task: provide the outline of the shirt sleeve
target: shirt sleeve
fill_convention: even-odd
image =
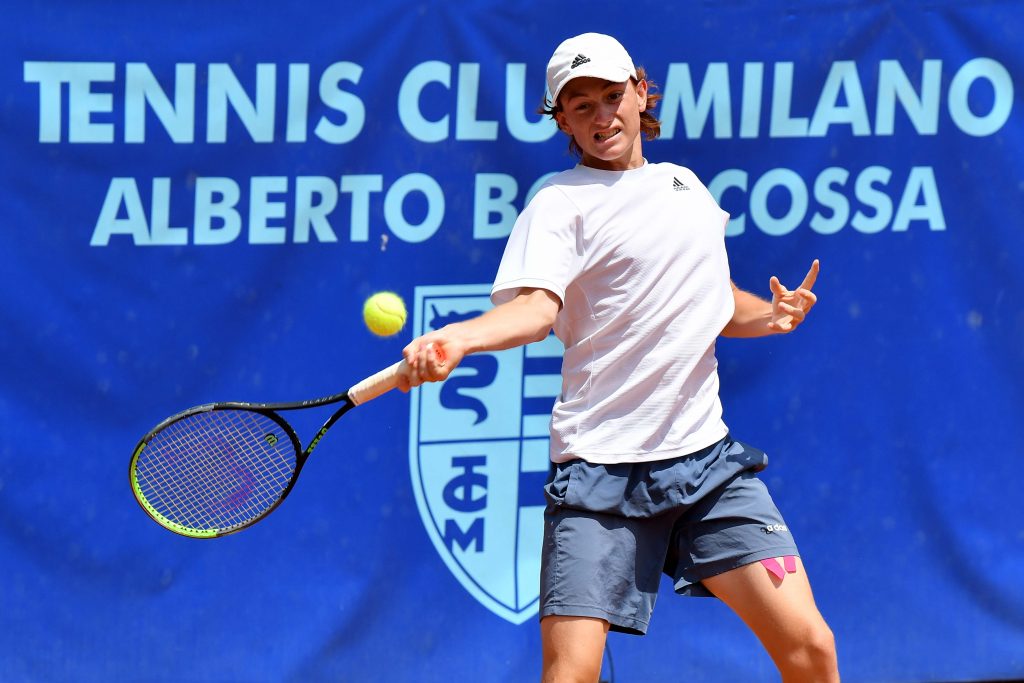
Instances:
[[[547,185],[539,191],[518,218],[509,237],[491,292],[492,302],[496,305],[512,300],[521,288],[538,288],[550,291],[564,303],[566,289],[579,273],[583,252],[580,236],[581,222],[580,212],[557,186]]]
[[[710,191],[696,175],[689,168],[680,167],[681,172],[685,173],[692,182],[694,186],[700,189],[710,203],[716,207],[722,218],[723,233],[727,228],[731,215],[720,206]]]

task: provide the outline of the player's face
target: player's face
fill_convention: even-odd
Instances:
[[[587,166],[607,170],[625,170],[641,166],[643,162],[640,128],[640,113],[646,109],[647,81],[616,83],[589,77],[572,79],[559,94],[561,109],[556,115],[556,121],[561,129],[573,137],[583,153],[582,163]]]

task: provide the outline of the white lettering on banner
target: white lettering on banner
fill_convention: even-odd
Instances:
[[[115,65],[111,63],[87,62],[25,62],[23,66],[24,82],[39,83],[39,143],[55,143],[61,141],[64,128],[62,121],[63,101],[62,96],[64,83],[68,85],[68,141],[74,143],[108,143],[114,141],[113,126],[108,123],[91,123],[93,113],[109,113],[113,111],[113,95],[93,92],[93,83],[112,83],[115,79]]]
[[[168,178],[154,178],[152,185],[151,217],[148,222],[143,202],[133,178],[112,178],[96,227],[104,226],[102,234],[97,228],[90,242],[91,246],[106,246],[112,234],[130,235],[135,245],[157,244],[170,246],[187,244],[187,228],[170,226],[170,183]],[[118,217],[123,208],[124,217]]]
[[[39,143],[144,144],[155,135],[176,144],[246,142],[303,144],[312,138],[338,146],[354,141],[366,127],[366,105],[351,88],[363,79],[363,66],[346,60],[329,64],[317,74],[308,63],[258,63],[242,71],[229,63],[152,65],[143,62],[25,61],[22,79],[38,88]],[[893,137],[900,126],[922,136],[937,136],[943,123],[973,137],[996,135],[1010,120],[1015,98],[1012,74],[997,60],[978,56],[954,68],[937,59],[921,59],[918,68],[888,58],[872,65],[848,60],[833,61],[819,83],[810,82],[793,61],[765,62],[711,63],[698,75],[687,62],[668,64],[660,110],[662,139],[671,140],[677,133],[691,139],[821,138],[832,135]],[[418,243],[433,239],[445,221],[446,197],[437,178],[425,173],[410,173],[385,186],[383,175],[310,176],[196,177],[179,186],[169,177],[141,179],[119,175],[110,179],[89,243],[103,247],[116,237],[140,245],[193,245],[368,242],[374,220],[402,242]],[[819,235],[833,235],[848,226],[861,234],[907,231],[916,222],[937,233],[947,228],[933,167],[919,165],[897,173],[887,166],[869,166],[858,171],[833,166],[814,173],[776,167],[753,179],[742,169],[724,170],[707,185],[716,198],[741,191],[746,207],[732,216],[727,235],[740,235],[749,227],[771,236],[786,236],[804,224]],[[452,140],[482,145],[507,137],[526,144],[547,141],[558,132],[553,120],[531,110],[526,64],[504,64],[504,106],[488,111],[496,86],[481,64],[428,61],[412,66],[397,88],[397,111],[401,126],[413,139],[430,144]],[[473,240],[506,239],[523,206],[547,177],[536,180],[521,202],[519,180],[505,173],[475,173],[471,207]],[[191,221],[171,213],[190,203]]]
[[[554,121],[548,117],[532,120],[525,116],[526,111],[534,112],[535,107],[527,105],[527,92],[533,92],[533,88],[527,87],[526,70],[526,64],[507,64],[506,71],[505,112],[506,124],[512,137],[518,141],[532,143],[543,142],[555,135],[558,129]],[[536,100],[531,96],[528,101],[532,103]]]
[[[235,241],[241,233],[242,225],[241,217],[235,208],[242,194],[238,183],[229,178],[202,178],[196,179],[195,192],[195,200],[194,243],[198,245],[213,245],[226,244]],[[100,232],[102,226],[98,223],[96,233]],[[93,244],[97,238],[94,232]]]
[[[137,246],[212,245],[230,244],[243,237],[248,244],[309,243],[313,237],[320,242],[338,242],[338,237],[328,217],[336,210],[341,195],[350,195],[349,242],[365,242],[369,239],[371,194],[383,192],[383,177],[378,175],[342,176],[340,181],[325,177],[307,176],[295,178],[293,192],[289,178],[281,176],[253,177],[249,179],[247,208],[240,207],[242,188],[235,179],[222,177],[198,177],[194,184],[194,210],[192,227],[170,225],[171,179],[163,177],[152,178],[149,213],[135,178],[112,178],[90,241],[90,246],[107,246],[115,236],[126,236]],[[425,242],[436,233],[445,218],[445,199],[442,189],[435,179],[425,174],[414,173],[399,177],[383,194],[383,215],[386,228],[399,239],[411,243]],[[422,195],[427,207],[421,220],[410,220],[406,210],[406,200],[412,195]]]
[[[434,85],[450,91],[452,87],[452,65],[439,61],[428,61],[415,66],[403,80],[398,93],[398,113],[403,126],[412,137],[430,144],[450,139],[450,114],[446,113],[436,120],[429,120],[421,109],[421,96],[428,86]],[[493,141],[498,139],[499,122],[478,119],[478,104],[480,100],[480,65],[475,63],[460,63],[458,67],[455,104],[455,139],[462,141]],[[532,122],[525,117],[526,69],[524,64],[507,64],[506,68],[505,123],[508,131],[514,139],[524,142],[542,142],[551,138],[557,131],[554,121],[546,116]]]
[[[494,121],[481,121],[477,119],[477,107],[479,100],[480,64],[460,64],[458,74],[456,117],[456,140],[485,140],[490,141],[497,140],[498,134],[498,123]]]
[[[910,169],[894,213],[893,197],[898,189],[890,186],[893,174],[889,168],[871,165],[859,172],[853,183],[853,198],[860,206],[850,219],[851,202],[845,191],[850,177],[849,170],[833,167],[824,169],[813,182],[813,197],[816,207],[807,225],[815,232],[824,235],[834,234],[847,225],[864,234],[873,234],[889,228],[894,232],[906,232],[913,221],[925,222],[931,231],[944,231],[946,226],[933,168],[927,167],[914,167]],[[754,227],[771,236],[785,236],[804,223],[811,206],[807,184],[800,175],[789,169],[780,168],[767,171],[751,185],[747,171],[732,169],[717,174],[707,186],[711,194],[721,203],[725,194],[733,189],[748,194],[748,212],[734,212],[727,225],[726,236],[738,236],[746,231],[748,214]],[[788,207],[781,216],[774,215],[769,207],[769,197],[784,195],[786,201],[779,202]]]
[[[106,246],[111,235],[118,234],[130,235],[135,246],[150,244],[150,239],[148,225],[144,208],[134,178],[113,178],[111,182],[90,243],[91,246]],[[123,206],[125,217],[120,219],[118,216]]]
[[[772,138],[824,137],[834,128],[848,127],[854,136],[894,135],[897,103],[918,135],[937,135],[940,110],[943,61],[923,60],[919,89],[915,87],[901,64],[894,60],[881,60],[878,65],[873,129],[858,63],[851,61],[833,61],[818,95],[811,117],[795,115],[793,111],[796,85],[794,62],[778,62],[773,65],[770,91],[768,136]],[[733,138],[733,120],[739,119],[739,138],[755,138],[759,135],[766,65],[759,62],[743,63],[741,110],[735,117],[730,79],[731,63],[709,63],[698,86],[687,63],[668,64],[659,113],[662,124],[661,138],[668,140],[676,138],[681,114],[685,138],[697,139],[703,136],[710,122],[712,135],[716,140]],[[946,103],[950,118],[959,130],[971,136],[987,136],[998,132],[1008,121],[1014,101],[1014,84],[1009,72],[1000,62],[988,58],[975,58],[959,67],[950,80]],[[971,111],[968,94],[976,84],[991,89],[993,101],[986,112]]]
[[[870,135],[867,107],[855,63],[851,61],[838,61],[833,63],[820,96],[809,126],[808,135],[812,137],[824,137],[831,125],[850,124],[853,135],[858,136]],[[844,106],[838,103],[843,99],[848,103]]]
[[[127,238],[136,246],[224,245],[242,240],[246,244],[338,243],[340,230],[352,244],[369,242],[372,222],[371,201],[381,194],[383,223],[376,232],[386,230],[405,243],[423,243],[436,235],[445,220],[446,198],[440,184],[430,175],[415,172],[401,177],[385,189],[382,175],[347,175],[337,179],[321,176],[260,176],[249,178],[243,203],[243,186],[231,177],[198,177],[190,184],[194,205],[192,226],[171,224],[172,192],[190,192],[186,187],[173,188],[171,179],[157,176],[142,192],[135,178],[112,178],[90,240],[91,246],[107,246],[115,238]],[[788,235],[805,224],[818,235],[833,235],[848,226],[863,234],[907,231],[916,221],[934,232],[945,231],[946,223],[933,168],[920,166],[910,168],[902,185],[889,167],[869,166],[854,174],[846,168],[825,167],[810,183],[793,169],[775,168],[754,179],[743,169],[728,169],[714,176],[707,186],[713,197],[728,208],[736,203],[732,193],[744,194],[747,208],[733,213],[725,231],[728,238],[744,234],[749,226],[775,238]],[[553,173],[538,177],[521,199],[517,180],[509,174],[479,172],[474,179],[472,239],[479,240],[505,239],[509,234],[521,210]],[[409,210],[410,200],[426,208]]]
[[[151,232],[150,241],[162,244],[173,244],[182,245],[187,244],[187,227],[171,227],[170,222],[170,178],[154,178],[153,183],[151,222],[150,226]]]
[[[296,178],[295,195],[294,239],[295,243],[308,243],[311,229],[319,242],[337,242],[338,239],[327,217],[337,206],[339,195],[339,186],[330,178],[319,176],[301,176]],[[353,234],[352,241],[365,241],[369,238],[366,231],[359,240]],[[352,221],[353,233],[357,223],[355,216],[356,210],[354,205]],[[379,186],[375,188],[379,192]]]
[[[764,65],[760,63],[744,63],[740,129],[740,137],[749,139],[758,137],[760,126],[762,87]]]
[[[806,137],[808,128],[808,121],[806,117],[791,117],[791,107],[793,84],[794,63],[777,63],[775,67],[774,74],[769,136],[773,138],[794,137]]]
[[[663,94],[663,103],[661,108],[662,138],[671,139],[676,126],[677,114],[682,110],[686,134],[689,139],[695,139],[700,137],[709,113],[714,111],[714,138],[732,138],[731,112],[732,108],[728,78],[728,63],[712,63],[707,66],[700,94],[695,94],[689,64],[672,64],[668,67]]]
[[[512,204],[518,197],[518,183],[512,175],[494,173],[478,173],[476,177],[474,195],[474,208],[473,235],[474,239],[504,239],[510,234],[518,215],[517,205]],[[528,190],[521,206],[527,205],[536,193],[549,178],[557,173],[552,172],[541,176]],[[498,222],[490,222],[493,215],[498,215]]]
[[[505,174],[483,173],[477,174],[475,186],[473,230],[474,239],[491,239],[507,237],[518,215],[518,211],[512,203],[518,192],[518,184],[513,176]],[[499,221],[493,224],[489,218],[496,213]],[[496,197],[493,191],[497,191]]]
[[[257,64],[256,69],[255,101],[251,99],[228,64],[210,64],[209,69],[209,81],[207,111],[207,142],[222,143],[227,141],[227,133],[229,104],[250,135],[254,142],[272,142],[274,134],[276,71],[274,64]]]
[[[287,236],[285,227],[280,225],[272,225],[271,221],[284,219],[286,215],[286,206],[284,202],[271,200],[271,195],[287,192],[288,188],[288,179],[284,177],[252,177],[250,185],[250,202],[249,227],[250,243],[257,244],[282,244],[287,242]]]
[[[342,193],[350,193],[352,197],[350,239],[354,242],[364,242],[369,240],[370,208],[370,200],[373,193],[383,192],[383,177],[378,175],[347,175],[342,177],[340,188]]]
[[[308,132],[307,123],[309,104],[309,76],[310,70],[308,64],[290,64],[288,68],[288,95],[285,136],[286,142],[297,143],[306,141]]]
[[[118,63],[27,61],[23,63],[23,81],[39,85],[39,142],[48,143],[68,142],[109,144],[118,141],[140,143],[147,141],[146,110],[151,110],[169,138],[177,144],[196,142],[196,103],[205,101],[205,142],[224,143],[233,132],[228,123],[234,115],[254,143],[275,142],[278,99],[285,110],[283,136],[287,142],[304,143],[308,136],[311,73],[309,64],[288,64],[284,88],[279,81],[279,64],[255,64],[255,74],[237,73],[231,64],[209,63],[202,78],[193,62],[174,64],[173,96],[145,62],[124,63],[124,102],[115,102]],[[757,138],[761,133],[760,119],[764,105],[766,72],[770,71],[768,138],[821,137],[846,126],[854,136],[893,135],[899,107],[919,135],[937,135],[944,64],[941,60],[922,60],[917,84],[898,61],[878,61],[873,123],[861,75],[870,65],[844,60],[832,62],[809,117],[794,113],[794,101],[806,101],[807,82],[797,82],[794,62],[743,63],[740,111],[736,113],[729,73],[738,66],[718,61],[707,65],[698,85],[688,63],[668,63],[660,111],[663,139],[675,138],[681,117],[686,138],[701,138],[710,122],[714,139],[732,139],[736,120],[740,139]],[[450,93],[453,87],[453,64],[430,60],[414,66],[403,79],[397,94],[398,115],[407,133],[421,142],[434,143],[451,139],[453,113],[455,141],[498,141],[501,122],[479,117],[481,64],[458,63],[454,97],[441,98],[444,113],[432,120],[421,109],[422,94],[436,86]],[[970,136],[989,136],[1007,123],[1014,103],[1014,85],[1009,70],[996,60],[979,56],[958,67],[950,79],[945,104],[954,126]],[[365,103],[342,84],[359,84],[364,68],[352,62],[336,62],[326,67],[319,77],[317,93],[321,104],[344,117],[342,124],[320,115],[312,129],[317,138],[335,145],[353,141],[363,130],[366,117]],[[529,100],[525,64],[505,64],[504,126],[513,139],[529,143],[548,141],[558,130],[549,117],[527,117]],[[972,111],[969,94],[976,86],[989,89],[993,95],[986,111]],[[105,115],[119,121],[123,112],[123,126],[93,118]],[[197,98],[197,88],[205,87],[205,98]],[[242,85],[254,75],[254,86]]]
[[[347,81],[357,85],[363,74],[362,66],[349,62],[338,62],[327,67],[321,77],[319,84],[320,101],[330,108],[344,115],[346,121],[338,125],[325,116],[321,116],[314,130],[318,138],[328,143],[343,144],[354,140],[363,129],[366,117],[365,106],[361,99],[341,87],[342,82]]]
[[[206,66],[204,78],[197,78],[197,66],[193,63],[174,64],[173,99],[146,63],[131,62],[124,64],[123,126],[120,132],[122,142],[143,143],[147,141],[146,110],[151,110],[167,135],[175,144],[195,143],[197,82],[203,82],[205,89],[205,143],[224,143],[232,132],[228,124],[233,113],[254,143],[275,142],[278,92],[278,65],[258,63],[255,68],[255,84],[250,94],[231,65],[217,62]],[[66,130],[69,143],[113,143],[117,141],[116,123],[93,121],[93,115],[118,115],[113,94],[99,88],[113,89],[119,65],[113,62],[23,62],[23,78],[26,83],[37,83],[39,88],[39,143],[60,143]],[[317,119],[313,133],[326,143],[343,144],[357,138],[365,123],[365,106],[359,98],[342,87],[343,82],[359,83],[363,67],[350,62],[338,62],[328,66],[320,76],[317,89],[321,104],[344,117],[343,123],[336,123],[326,114]],[[287,142],[306,142],[309,113],[309,64],[289,64],[288,68],[284,135]],[[68,118],[66,129],[62,120],[66,84]]]
[[[176,64],[175,69],[175,86],[173,104],[146,63],[127,63],[125,67],[125,95],[124,142],[129,143],[144,143],[146,139],[146,106],[149,106],[173,142],[185,144],[194,142],[195,118],[195,98],[196,64]]]
[[[903,110],[918,133],[922,135],[936,135],[938,128],[938,118],[940,94],[941,64],[940,60],[924,60],[922,64],[921,91],[919,95],[898,62],[891,60],[882,60],[879,65],[879,84],[875,120],[875,135],[894,135],[895,126],[896,98],[900,101]]]
[[[405,129],[412,137],[423,142],[439,142],[448,138],[448,121],[450,117],[446,114],[438,121],[430,121],[422,115],[419,104],[420,94],[428,84],[438,83],[447,90],[451,86],[451,67],[446,63],[438,61],[430,61],[419,64],[410,71],[401,84],[398,95],[398,115]]]
[[[1008,70],[997,61],[985,58],[976,58],[966,63],[953,77],[948,96],[948,105],[951,116],[959,128],[966,133],[973,136],[985,136],[994,134],[1005,124],[1010,115],[1013,103],[1013,82]],[[970,108],[968,102],[968,92],[979,79],[987,80],[993,91],[993,103],[990,111],[984,115],[976,115]]]
[[[384,208],[384,217],[389,229],[398,237],[407,242],[418,243],[429,239],[438,229],[443,221],[445,209],[445,199],[441,187],[431,176],[420,173],[412,173],[397,180],[385,195]],[[422,194],[427,202],[427,211],[423,221],[416,225],[406,220],[404,206],[405,198],[414,192]]]

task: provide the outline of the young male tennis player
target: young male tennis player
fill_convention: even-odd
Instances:
[[[714,344],[718,335],[748,337],[790,332],[802,322],[817,300],[811,290],[819,270],[816,260],[799,289],[787,290],[772,276],[770,302],[738,289],[731,281],[724,236],[727,216],[691,170],[669,163],[649,163],[642,155],[642,137],[656,138],[660,124],[650,111],[658,98],[621,44],[609,36],[590,33],[568,39],[557,47],[547,67],[548,110],[582,160],[579,165],[549,180],[521,214],[509,238],[491,294],[495,307],[478,318],[450,325],[413,340],[403,351],[409,367],[399,381],[402,389],[446,378],[466,354],[504,349],[544,339],[552,328],[565,347],[562,393],[554,405],[550,428],[552,469],[547,485],[540,602],[544,681],[598,681],[607,630],[645,634],[656,599],[662,572],[670,576],[679,595],[715,595],[733,609],[760,639],[786,681],[837,681],[838,671],[833,635],[817,608],[793,537],[756,472],[767,464],[764,453],[731,437],[722,417]],[[441,347],[443,364],[428,346]]]

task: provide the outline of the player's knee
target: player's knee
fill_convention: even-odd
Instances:
[[[601,666],[600,658],[595,661],[593,657],[561,657],[553,658],[549,657],[545,659],[542,675],[542,683],[593,683],[599,679]]]
[[[787,657],[788,669],[800,673],[791,680],[808,680],[823,681],[838,680],[835,676],[838,670],[836,646],[833,632],[824,621],[808,624],[802,629],[796,646],[790,649]],[[813,672],[814,678],[808,678]]]
[[[602,661],[600,654],[595,655],[588,652],[582,652],[577,650],[568,652],[553,652],[549,649],[545,654],[543,664],[542,683],[593,683],[599,679]]]
[[[543,673],[542,679],[542,683],[593,683],[599,679],[600,674],[600,670],[593,672],[589,670],[548,670]]]
[[[812,654],[812,658],[817,662],[830,665],[835,663],[837,658],[835,638],[833,633],[829,627],[823,621],[818,627],[813,630],[808,640],[808,649]]]

